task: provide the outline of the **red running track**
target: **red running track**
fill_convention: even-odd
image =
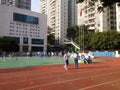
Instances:
[[[88,64],[79,64],[79,68],[75,70],[72,64],[69,66],[69,70],[65,70],[63,67],[63,65],[53,65],[47,66],[31,67],[25,68],[7,69],[0,69],[0,90],[120,90],[120,58],[106,57],[97,57],[94,59],[103,60],[108,60],[105,62],[96,63]]]

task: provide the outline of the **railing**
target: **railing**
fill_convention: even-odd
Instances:
[[[66,39],[65,38],[66,42],[65,40],[64,44],[71,44],[77,48],[78,49],[80,49],[79,45],[73,41]]]
[[[81,49],[78,47],[80,46],[75,43],[76,42],[71,41],[71,44],[77,48],[77,49]]]

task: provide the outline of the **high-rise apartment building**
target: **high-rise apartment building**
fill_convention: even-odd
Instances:
[[[41,1],[40,5],[41,4],[40,8],[41,6],[41,11],[39,11],[43,14],[47,14],[47,0],[39,0]]]
[[[2,5],[3,4],[9,6],[20,8],[24,9],[31,10],[31,0],[2,0],[0,1]]]
[[[87,2],[79,3],[78,6],[78,13],[79,11],[78,15],[79,19],[78,17],[78,25],[83,25],[83,24],[90,27],[88,28],[92,30],[96,31],[94,30],[99,30],[100,31],[103,27],[106,28],[104,26],[100,26],[101,24],[101,23],[105,22],[105,23],[107,22],[102,20],[106,20],[102,18],[107,18],[105,17],[107,16],[103,14],[105,13],[102,13],[104,12],[98,13],[97,9],[97,5],[100,3],[91,3],[90,5],[90,3],[86,1]],[[103,24],[103,25],[107,26],[104,24]],[[104,15],[104,17],[102,16]]]
[[[46,14],[47,14],[48,18],[48,26],[52,29],[52,33],[56,34],[55,35],[55,39],[56,39],[58,44],[63,44],[64,42],[64,40],[66,37],[67,28],[70,27],[71,27],[76,24],[77,24],[77,19],[74,18],[76,18],[75,15],[77,15],[76,12],[77,8],[76,10],[77,5],[76,8],[74,5],[76,5],[75,2],[75,0],[41,0],[41,13]]]
[[[118,29],[116,30],[120,32],[120,3],[117,3],[116,6],[116,21],[117,27],[116,28]]]
[[[100,2],[93,3],[91,2],[82,2],[84,3],[79,3],[78,6],[78,12],[79,12],[83,11],[82,12],[82,14],[80,17],[80,13],[78,14],[78,25],[80,25],[84,24],[90,27],[88,28],[95,31],[97,31],[102,32],[108,30],[115,30],[120,31],[119,25],[120,25],[119,21],[120,23],[119,17],[120,19],[120,12],[119,14],[120,10],[120,7],[116,4],[115,4],[110,7],[108,7],[104,8],[104,11],[100,12],[98,12],[98,9],[97,9],[100,4]]]
[[[77,25],[77,18],[78,20],[77,13],[77,7],[76,0],[68,0],[68,27],[73,27],[71,26]]]

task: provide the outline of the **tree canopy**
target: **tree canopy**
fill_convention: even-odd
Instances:
[[[86,49],[101,50],[116,50],[120,49],[120,45],[119,47],[120,41],[120,33],[114,30],[109,30],[111,31],[101,32],[91,33],[87,34],[84,38],[85,42],[85,47]]]
[[[88,4],[93,3],[94,3],[98,1],[100,2],[100,5],[98,7],[98,11],[104,10],[102,9],[105,7],[111,7],[113,4],[118,3],[119,3],[118,6],[120,6],[120,0],[76,0],[76,3],[81,3],[85,1],[90,3]]]
[[[80,44],[78,45],[82,48],[80,49],[91,50],[120,50],[120,33],[118,31],[114,30],[110,30],[102,32],[93,32],[87,29],[87,27],[83,26],[73,26],[75,27],[68,28],[67,31],[67,37],[68,39],[72,39],[75,43]],[[81,29],[78,28],[83,27],[85,28],[81,30]],[[84,34],[83,32],[84,29]],[[84,44],[84,48],[83,46]]]
[[[0,51],[5,51],[9,52],[14,51],[19,51],[19,44],[18,46],[19,42],[14,38],[7,37],[5,38],[0,37]]]
[[[103,6],[103,7],[110,6],[115,3],[120,2],[120,0],[87,0],[90,2],[95,2],[100,1]],[[76,0],[76,3],[82,3],[83,1],[87,1],[85,0]]]

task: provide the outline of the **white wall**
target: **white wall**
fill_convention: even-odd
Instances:
[[[0,36],[4,36],[19,37],[22,39],[24,38],[22,37],[28,37],[30,39],[34,38],[35,39],[44,39],[44,45],[32,45],[30,41],[29,43],[29,46],[39,46],[37,47],[41,46],[44,47],[44,51],[46,50],[47,40],[47,15],[45,15],[38,13],[32,12],[28,10],[20,9],[7,6],[1,5],[0,3],[0,12],[3,12],[1,13],[0,14]],[[39,18],[39,22],[38,24],[34,24],[26,23],[15,21],[13,19],[13,14],[14,12],[26,15],[37,17]],[[21,39],[20,45],[24,45]],[[32,28],[33,30],[30,29]]]

